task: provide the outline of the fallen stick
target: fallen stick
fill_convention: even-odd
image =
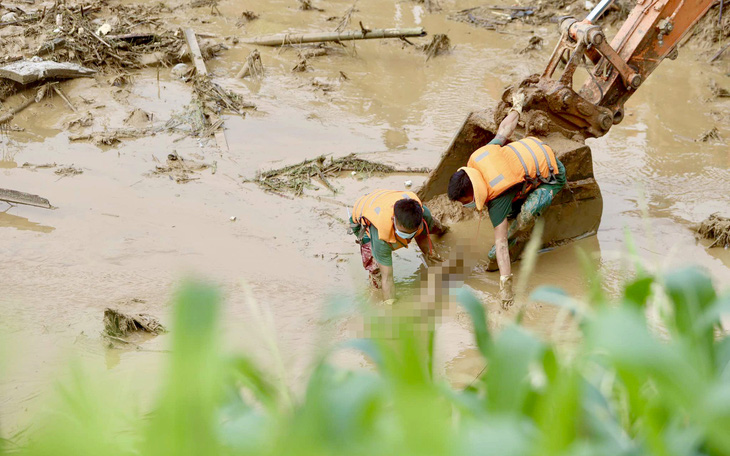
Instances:
[[[194,31],[190,28],[185,28],[184,33],[188,47],[198,75],[206,75],[208,74],[206,66]]]
[[[281,46],[286,45],[332,41],[336,42],[353,40],[374,39],[394,38],[409,37],[421,37],[427,34],[423,28],[405,28],[401,29],[384,29],[362,30],[342,32],[330,32],[298,34],[291,34],[287,33],[257,37],[248,40],[244,40],[245,43],[267,46]]]
[[[726,50],[730,47],[730,43],[728,43],[715,54],[709,61],[709,63],[713,63],[714,62],[720,58],[724,52]]]
[[[13,204],[21,204],[39,207],[48,209],[52,209],[53,207],[48,200],[40,196],[26,193],[14,190],[4,189],[0,189],[0,200]]]
[[[73,112],[77,112],[77,110],[74,106],[62,91],[57,85],[58,84],[53,84],[52,87],[54,91],[58,94],[69,107]]]
[[[13,119],[15,115],[22,111],[32,104],[38,102],[45,97],[48,88],[48,84],[45,84],[39,89],[34,98],[30,98],[25,100],[22,104],[13,109],[8,113],[0,117],[0,125],[8,122]]]
[[[145,33],[129,33],[131,34],[111,35],[106,35],[107,40],[117,40],[122,41],[133,42],[139,44],[149,43],[155,39],[157,35]]]

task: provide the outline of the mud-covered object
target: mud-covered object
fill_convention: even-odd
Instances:
[[[709,247],[719,247],[730,248],[730,218],[720,216],[718,213],[714,213],[699,224],[696,228],[697,235],[701,238],[714,240]]]
[[[156,335],[162,333],[167,332],[167,330],[159,321],[156,317],[148,314],[126,314],[114,309],[108,308],[104,312],[104,334],[116,337],[124,337],[134,332],[143,331]]]

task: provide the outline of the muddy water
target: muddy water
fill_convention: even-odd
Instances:
[[[301,386],[310,357],[325,334],[347,335],[340,327],[324,320],[325,304],[333,295],[350,299],[363,292],[364,278],[356,248],[342,223],[346,205],[365,192],[382,187],[401,188],[408,178],[416,188],[425,176],[345,177],[335,183],[341,190],[336,196],[322,189],[297,200],[261,192],[257,186],[240,182],[255,172],[323,154],[367,153],[374,160],[414,167],[433,166],[469,111],[497,101],[504,86],[540,69],[558,35],[550,26],[537,29],[550,43],[542,53],[523,57],[514,52],[527,44],[530,34],[525,27],[501,34],[446,20],[445,13],[430,14],[412,3],[374,0],[360,3],[353,19],[370,27],[423,26],[432,34],[447,32],[456,48],[450,55],[430,60],[400,41],[360,42],[334,54],[310,60],[310,72],[291,73],[298,60],[294,51],[260,48],[266,74],[262,82],[231,80],[252,48],[240,43],[207,64],[217,81],[257,104],[258,110],[245,118],[225,116],[229,152],[221,153],[211,143],[162,134],[126,141],[111,147],[69,141],[68,136],[85,129],[66,125],[89,111],[94,131],[125,126],[124,119],[137,107],[153,114],[151,125],[161,125],[191,99],[189,86],[153,69],[137,72],[128,87],[112,88],[107,77],[64,82],[64,89],[82,113],[74,114],[57,98],[29,108],[16,118],[22,132],[9,131],[0,138],[0,186],[44,195],[58,210],[16,206],[0,215],[0,297],[3,376],[0,380],[0,419],[3,438],[23,428],[42,403],[42,394],[69,355],[80,356],[90,364],[151,385],[165,359],[165,336],[142,343],[143,351],[107,350],[99,337],[104,307],[152,313],[169,322],[169,304],[174,286],[186,277],[200,277],[220,285],[226,301],[223,333],[229,346],[250,350],[268,366],[275,364],[262,341],[266,332],[275,334],[289,383]],[[692,261],[709,269],[718,284],[726,288],[730,274],[730,254],[695,243],[688,226],[713,212],[730,209],[730,160],[727,143],[694,143],[700,134],[715,125],[723,138],[730,138],[730,109],[727,102],[707,101],[709,78],[728,88],[727,68],[702,65],[685,51],[677,61],[664,63],[627,107],[628,118],[605,138],[590,141],[606,207],[599,235],[540,255],[527,290],[543,284],[557,284],[580,296],[585,284],[574,249],[579,246],[596,260],[612,293],[627,274],[623,258],[625,230],[631,231],[642,260],[659,269]],[[325,19],[343,14],[350,2],[316,1],[326,12],[298,11],[296,1],[250,1],[244,6],[262,16],[241,29],[234,25],[243,8],[235,0],[223,0],[217,5],[223,16],[212,16],[209,8],[181,8],[169,21],[223,37],[294,31],[332,30],[337,23]],[[468,322],[460,315],[444,320],[439,337],[440,356],[455,384],[465,384],[483,367],[473,355]],[[149,174],[173,149],[184,158],[212,165],[187,184]],[[493,327],[507,323],[514,314],[498,309],[496,274],[474,274],[465,283],[486,303]],[[544,336],[570,343],[574,336],[550,308],[532,307],[526,324]],[[396,277],[400,283],[411,283],[422,262],[414,249],[396,254]],[[262,309],[273,314],[274,328],[264,329],[253,319],[244,294],[248,286]],[[460,225],[436,245],[447,251],[460,239],[476,236],[477,222]],[[82,168],[81,176],[59,177],[52,168],[24,169],[25,162],[36,165],[51,163]],[[492,243],[492,228],[485,220],[478,229],[484,250]],[[467,1],[443,2],[447,12],[475,5]],[[18,96],[6,102],[12,107],[21,101]]]

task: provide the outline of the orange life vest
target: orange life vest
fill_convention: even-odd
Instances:
[[[521,140],[502,146],[496,145],[487,145],[475,151],[471,156],[466,167],[459,168],[466,172],[472,182],[477,210],[481,210],[486,204],[517,184],[523,183],[521,195],[525,194],[543,183],[552,183],[559,172],[554,152],[547,144],[534,137],[527,137]]]
[[[406,191],[394,191],[381,189],[373,192],[358,199],[353,208],[352,215],[353,222],[363,226],[369,231],[371,225],[377,229],[379,238],[391,244],[398,242],[396,246],[392,246],[394,250],[404,246],[407,246],[411,239],[404,239],[397,236],[395,230],[393,219],[394,215],[394,204],[401,199],[413,199],[417,201],[422,205],[420,200],[415,193]],[[416,236],[422,232],[425,224],[423,222],[417,231]]]

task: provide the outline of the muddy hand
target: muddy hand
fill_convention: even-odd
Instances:
[[[429,254],[426,259],[430,266],[445,261],[445,259],[437,253],[436,252]]]
[[[512,95],[512,107],[509,112],[515,111],[521,114],[525,103],[525,92],[519,91]]]
[[[512,274],[504,276],[500,276],[500,297],[502,308],[506,310],[510,308],[514,302],[514,297],[512,289]]]

